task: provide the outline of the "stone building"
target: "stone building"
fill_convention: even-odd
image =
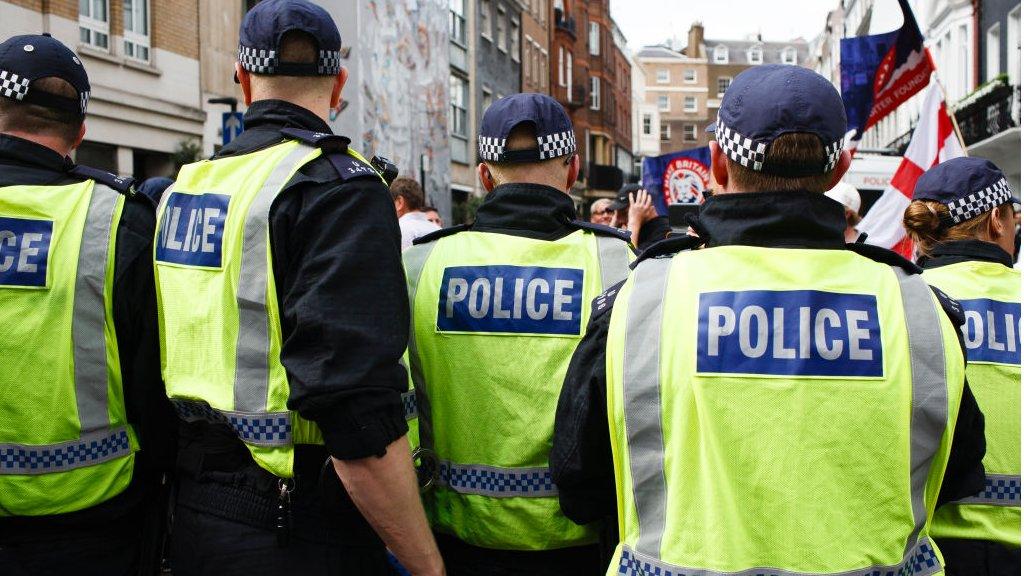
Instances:
[[[708,66],[704,58],[679,52],[663,46],[649,46],[641,49],[636,56],[644,77],[644,103],[656,109],[658,122],[654,122],[655,116],[651,111],[641,118],[641,134],[650,129],[657,137],[662,154],[706,145],[709,139],[703,128],[707,125],[709,92],[708,85]]]

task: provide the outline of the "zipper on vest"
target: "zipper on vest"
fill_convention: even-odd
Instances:
[[[291,494],[294,488],[294,482],[290,479],[278,479],[278,498],[277,511],[275,519],[275,530],[278,547],[283,548],[288,546],[290,538],[290,534],[292,526],[291,505]]]

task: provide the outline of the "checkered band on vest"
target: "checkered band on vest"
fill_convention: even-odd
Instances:
[[[480,136],[478,141],[479,153],[481,159],[487,161],[497,162],[501,161],[505,148],[507,140],[491,137]]]
[[[30,80],[24,77],[9,71],[0,69],[0,95],[9,98],[22,101],[28,93],[29,89]]]
[[[574,131],[570,130],[564,132],[552,134],[546,136],[538,137],[538,142],[541,160],[546,160],[566,156],[575,153],[576,149],[576,143]]]
[[[955,225],[964,222],[995,208],[1012,200],[1012,193],[1008,181],[1004,178],[984,189],[973,193],[964,198],[959,199],[947,204],[951,220]]]
[[[987,475],[985,481],[985,487],[981,492],[974,496],[958,501],[958,503],[969,504],[982,504],[999,506],[1020,507],[1021,480],[1019,475]]]
[[[291,420],[289,412],[275,413],[244,413],[216,410],[204,402],[175,399],[173,402],[179,417],[187,422],[204,421],[217,424],[223,424],[232,428],[244,443],[263,446],[291,445]]]
[[[500,497],[521,496],[553,496],[557,494],[550,471],[546,468],[534,468],[524,469],[508,468],[504,469],[488,466],[459,465],[442,460],[439,467],[438,476],[439,485],[448,487],[456,492]]]
[[[339,73],[341,69],[341,52],[338,50],[320,50],[317,62],[317,70],[319,75],[335,75]]]
[[[871,567],[843,573],[861,576],[926,576],[940,571],[941,567],[935,551],[928,542],[924,541],[911,550],[900,565]],[[675,567],[661,562],[640,557],[628,548],[624,548],[620,557],[618,574],[629,576],[728,576],[737,572],[726,573],[713,570]],[[819,576],[812,573],[796,572],[766,568],[755,568],[740,572],[745,576]],[[821,576],[828,576],[822,572]]]
[[[132,450],[128,433],[125,428],[118,428],[103,436],[78,440],[50,446],[34,446],[0,445],[0,473],[17,474],[33,474],[64,471],[100,463],[131,454]]]
[[[768,144],[755,142],[751,139],[728,127],[719,119],[716,128],[716,139],[722,150],[729,159],[745,167],[755,171],[761,171],[764,165]]]
[[[240,45],[239,50],[238,59],[244,69],[250,72],[258,74],[273,74],[276,70],[278,63],[278,58],[275,50],[258,49]]]
[[[418,409],[415,391],[411,390],[402,394],[403,407],[406,421],[417,418],[418,414]]]

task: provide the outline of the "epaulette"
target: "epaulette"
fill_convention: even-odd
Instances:
[[[84,179],[90,179],[107,186],[112,189],[126,196],[134,196],[136,192],[134,188],[135,183],[135,179],[131,177],[121,177],[106,171],[81,165],[76,165],[68,171],[70,174]]]
[[[580,220],[571,220],[569,224],[579,229],[587,230],[600,235],[616,237],[628,242],[631,240],[630,232],[603,225]]]
[[[448,236],[470,229],[471,225],[467,224],[460,224],[438,230],[437,230],[413,240],[413,245],[418,245],[428,243],[439,239]]]
[[[633,270],[642,261],[648,259],[672,255],[682,251],[691,250],[699,248],[704,242],[700,237],[685,235],[680,235],[676,236],[672,236],[656,242],[650,245],[642,251],[630,266]]]
[[[298,140],[307,144],[321,149],[324,155],[335,169],[342,181],[366,177],[381,178],[380,173],[369,164],[347,153],[351,140],[344,136],[295,128],[283,128],[280,132],[284,136],[290,139]]]
[[[964,326],[966,320],[964,311],[960,303],[946,294],[940,289],[934,286],[930,286],[940,303],[943,309],[949,317],[956,327]]]
[[[594,322],[598,318],[609,312],[613,307],[615,300],[626,280],[623,280],[604,291],[592,301],[590,322]]]
[[[865,243],[849,243],[845,245],[847,249],[877,262],[893,266],[898,266],[910,274],[919,274],[923,271],[920,267],[906,259],[897,253],[885,248]]]
[[[347,137],[330,133],[318,132],[295,128],[281,128],[280,133],[290,139],[298,140],[311,146],[319,148],[327,152],[345,152],[352,141]]]

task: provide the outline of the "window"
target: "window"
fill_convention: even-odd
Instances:
[[[658,107],[659,111],[666,112],[670,112],[670,107],[669,96],[665,95],[659,95],[658,98]]]
[[[588,39],[589,53],[592,55],[600,55],[600,25],[596,22],[589,22],[589,32]]]
[[[566,87],[565,66],[565,52],[563,47],[559,47],[558,70],[558,83],[560,87]]]
[[[1015,9],[1010,12],[1008,16],[1006,40],[1007,48],[1007,69],[1009,85],[1020,85],[1020,71],[1021,67],[1020,50],[1020,33],[1021,31],[1020,8],[1019,4]]]
[[[79,0],[79,17],[80,43],[109,51],[109,7],[108,0]]]
[[[718,96],[721,97],[726,91],[731,84],[732,78],[730,77],[718,77],[717,82],[717,88]]]
[[[684,101],[684,112],[697,112],[697,98],[694,96],[685,96]]]
[[[797,52],[795,48],[791,47],[786,47],[782,52],[782,63],[789,65],[797,65]]]
[[[719,45],[714,48],[713,59],[714,63],[719,64],[729,64],[729,57],[728,48],[723,45]]]
[[[985,47],[986,53],[986,75],[985,80],[989,81],[995,78],[1000,72],[1000,23],[996,23],[987,30]]]
[[[510,40],[511,44],[510,49],[511,58],[518,63],[520,60],[520,22],[514,18],[511,21]]]
[[[460,45],[465,46],[466,42],[465,0],[449,0],[449,34],[450,40]]]
[[[566,82],[567,92],[566,99],[571,102],[573,99],[573,56],[571,52],[566,53]]]
[[[123,0],[124,4],[124,55],[129,58],[144,62],[148,62],[150,58],[149,0]]]
[[[657,73],[657,83],[665,84],[666,83],[670,83],[670,69],[658,69],[656,75]]]
[[[590,76],[590,98],[591,102],[590,106],[591,110],[601,110],[601,85],[600,78],[596,76]]]
[[[498,49],[504,52],[508,50],[507,43],[507,21],[505,8],[503,6],[498,8],[498,12],[496,20],[496,41]]]
[[[547,91],[549,81],[548,52],[544,49],[540,49],[538,59],[538,63],[540,83],[543,92]]]
[[[487,39],[491,40],[493,32],[492,23],[493,18],[491,0],[480,0],[480,35]]]
[[[647,136],[651,135],[652,131],[652,116],[649,114],[644,114],[642,117],[642,131],[643,135]]]
[[[747,54],[748,58],[748,63],[752,65],[758,65],[763,63],[763,48],[759,46],[754,46],[749,49]]]
[[[482,87],[482,97],[481,101],[483,110],[486,111],[492,105],[494,100],[492,91],[485,87]]]
[[[683,126],[683,141],[697,141],[697,126],[693,124],[688,124]]]
[[[684,82],[687,83],[692,84],[697,82],[697,71],[694,69],[684,69]]]
[[[468,130],[467,117],[468,95],[468,82],[458,76],[450,75],[450,101],[449,130],[452,137],[452,160],[463,163],[468,163]]]
[[[960,93],[961,97],[966,95],[970,91],[972,82],[972,62],[970,58],[969,39],[968,28],[966,24],[959,27],[958,44],[959,59],[957,65],[960,72],[960,77],[958,81],[960,86]]]
[[[663,123],[660,127],[660,141],[669,141],[671,138],[671,127],[668,123]]]

